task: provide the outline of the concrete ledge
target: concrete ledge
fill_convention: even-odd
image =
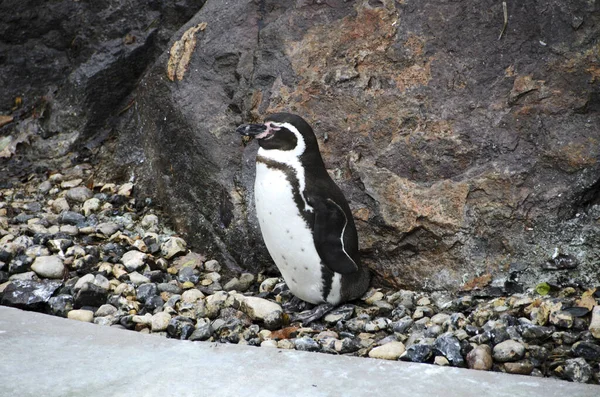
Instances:
[[[0,372],[2,380],[0,396],[87,396],[179,396],[275,396],[279,397],[308,396],[451,396],[562,397],[566,396],[595,397],[600,396],[600,386],[576,384],[548,379],[390,361],[244,346],[174,340],[80,322],[0,306]]]

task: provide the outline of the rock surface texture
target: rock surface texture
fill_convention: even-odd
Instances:
[[[515,284],[547,281],[598,279],[600,193],[600,79],[597,36],[600,28],[598,4],[559,1],[507,4],[508,26],[500,39],[503,17],[502,2],[436,3],[425,1],[331,1],[325,2],[281,1],[237,2],[226,7],[210,1],[172,37],[181,51],[165,52],[145,74],[136,92],[136,102],[120,127],[120,163],[137,176],[140,194],[156,193],[178,227],[194,245],[217,255],[229,268],[256,271],[269,263],[254,216],[253,183],[255,143],[244,147],[233,131],[235,126],[277,111],[298,112],[314,126],[328,169],[347,196],[357,222],[363,256],[380,280],[394,286],[435,289],[512,288]]]

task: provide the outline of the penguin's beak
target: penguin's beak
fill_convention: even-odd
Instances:
[[[246,124],[239,126],[236,130],[236,132],[243,136],[255,137],[256,136],[266,132],[269,128],[264,124]]]

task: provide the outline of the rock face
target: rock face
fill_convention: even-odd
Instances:
[[[242,122],[255,121],[272,112],[287,111],[302,115],[313,125],[328,169],[347,197],[357,222],[363,258],[379,280],[395,287],[456,290],[494,286],[514,290],[543,281],[558,285],[563,279],[599,283],[600,209],[600,73],[597,41],[600,25],[598,4],[559,0],[507,3],[508,28],[502,33],[502,2],[450,3],[382,0],[276,1],[233,2],[225,7],[218,1],[189,0],[170,5],[154,2],[130,2],[112,9],[112,3],[53,2],[44,6],[44,17],[33,23],[28,1],[1,3],[2,53],[9,54],[1,68],[3,90],[0,105],[7,114],[19,92],[41,95],[52,86],[62,86],[42,100],[9,115],[16,121],[34,113],[41,118],[17,125],[23,139],[66,131],[75,132],[87,151],[98,146],[113,125],[117,138],[93,153],[113,160],[103,174],[136,179],[137,198],[154,197],[170,215],[176,228],[197,251],[205,252],[231,269],[255,272],[273,265],[262,242],[254,211],[253,194],[255,142],[245,147],[233,130]],[[39,89],[17,87],[20,72],[46,79]],[[39,62],[20,62],[36,46],[43,48]],[[68,19],[55,30],[54,14],[82,16]],[[102,36],[80,27],[103,25]],[[30,69],[46,64],[44,75]],[[127,26],[121,25],[121,15],[129,15]],[[172,32],[191,17],[172,37]]]
[[[106,127],[119,110],[122,102],[134,88],[138,79],[149,63],[161,52],[172,33],[201,7],[205,0],[186,0],[169,4],[158,2],[133,1],[122,3],[100,0],[92,4],[62,0],[41,4],[34,1],[7,0],[0,3],[0,51],[3,55],[0,67],[0,111],[18,108],[13,115],[14,122],[24,118],[32,112],[42,121],[43,127],[38,132],[44,137],[74,129],[85,140],[98,137],[98,133]]]
[[[323,2],[240,2],[225,8],[209,1],[173,38],[181,49],[194,30],[195,44],[183,75],[168,79],[168,67],[188,58],[164,53],[144,77],[138,89],[135,111],[121,130],[121,158],[143,159],[143,163],[129,163],[148,190],[155,189],[179,228],[196,244],[222,257],[227,265],[255,270],[269,262],[254,218],[253,182],[255,143],[245,148],[232,130],[241,122],[257,120],[269,112],[290,111],[304,116],[315,128],[327,167],[349,200],[358,225],[363,257],[379,278],[395,286],[438,289],[472,288],[515,281],[531,284],[542,278],[556,281],[565,271],[543,271],[541,266],[557,252],[576,258],[576,266],[568,271],[571,278],[583,273],[596,277],[600,273],[592,258],[598,254],[599,181],[600,99],[597,44],[591,39],[599,33],[597,6],[558,1],[508,4],[508,28],[499,40],[503,16],[501,3],[476,2],[463,5],[384,1]],[[507,263],[524,263],[518,274],[510,274]]]

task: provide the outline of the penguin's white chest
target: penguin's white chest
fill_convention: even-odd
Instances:
[[[302,300],[316,304],[324,302],[321,260],[316,250],[312,232],[303,218],[294,200],[293,187],[283,171],[271,168],[257,161],[256,166],[255,195],[256,210],[263,238],[269,252],[291,291]]]

